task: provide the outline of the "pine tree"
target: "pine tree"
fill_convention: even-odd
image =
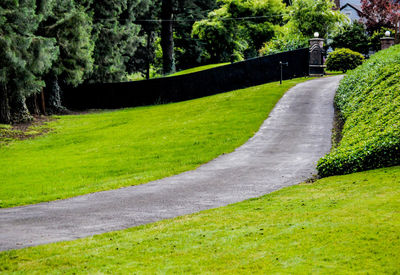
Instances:
[[[35,0],[22,0],[18,1],[2,1],[0,4],[0,105],[0,122],[5,123],[26,121],[32,119],[26,105],[26,98],[32,94],[39,92],[44,85],[41,76],[48,71],[58,54],[58,50],[55,44],[55,40],[51,38],[46,38],[35,34],[39,24],[47,15],[41,11],[47,11],[49,3],[42,1],[41,6],[37,5]]]
[[[145,75],[146,79],[150,79],[150,73],[151,65],[154,65],[155,58],[156,45],[155,41],[160,30],[161,26],[158,20],[161,8],[159,1],[154,1],[150,3],[147,11],[138,15],[136,19],[136,23],[140,25],[141,29],[139,33],[139,37],[143,37],[146,39],[141,39],[134,56],[131,57],[127,65],[127,71],[129,74],[139,72],[143,75]]]
[[[45,21],[42,22],[39,29],[39,33],[47,37],[52,37],[56,39],[60,53],[57,60],[54,63],[49,73],[45,77],[46,87],[44,92],[46,99],[46,113],[63,113],[65,110],[61,103],[61,87],[65,85],[76,86],[84,81],[85,77],[92,71],[93,65],[93,52],[94,44],[91,36],[92,30],[92,19],[87,13],[82,5],[73,0],[54,0],[52,9],[50,14]]]
[[[101,83],[108,82],[118,82],[126,79],[127,71],[127,66],[134,55],[139,45],[145,38],[139,35],[140,29],[140,25],[134,23],[136,18],[141,14],[147,11],[150,0],[108,0],[104,1],[95,1],[90,6],[90,10],[93,14],[95,46],[94,51],[94,70],[90,77],[90,82],[97,82]]]

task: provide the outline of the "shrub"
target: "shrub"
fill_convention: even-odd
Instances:
[[[270,41],[265,43],[263,47],[259,50],[259,54],[260,56],[264,56],[272,54],[277,53],[294,50],[308,47],[309,41],[308,43],[308,38],[306,38],[299,33],[285,33],[287,34],[282,34],[278,35],[275,37]]]
[[[379,30],[374,31],[370,38],[370,49],[375,52],[380,51],[381,49],[381,38],[384,37],[385,37],[385,32],[389,30],[392,36],[395,32],[395,30],[387,28],[382,28]]]
[[[400,46],[394,46],[386,50],[377,53],[361,66],[350,72],[340,83],[335,99],[335,103],[345,122],[342,133],[342,139],[338,146],[318,162],[317,168],[320,175],[325,176],[344,174],[400,164]]]
[[[327,70],[347,72],[347,70],[351,70],[362,64],[364,60],[364,58],[360,53],[350,50],[351,49],[341,48],[343,49],[338,49],[330,53],[326,61]]]

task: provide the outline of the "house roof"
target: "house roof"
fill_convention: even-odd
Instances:
[[[363,14],[361,10],[361,5],[358,5],[347,3],[341,7],[340,10],[342,10],[347,7],[349,7],[357,11],[359,15],[362,15]]]

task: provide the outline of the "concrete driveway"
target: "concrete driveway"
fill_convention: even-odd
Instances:
[[[342,76],[335,76],[307,81],[294,87],[283,96],[255,136],[242,146],[229,154],[223,155],[195,170],[142,185],[95,193],[58,201],[5,209],[0,209],[0,251],[78,238],[131,227],[222,206],[260,196],[288,186],[300,183],[316,173],[315,167],[319,158],[329,151],[331,146],[331,131],[334,114],[333,101],[334,95]]]

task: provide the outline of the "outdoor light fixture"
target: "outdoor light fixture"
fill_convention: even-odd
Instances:
[[[283,76],[283,66],[288,66],[288,62],[283,62],[281,61],[279,62],[280,66],[280,84],[282,84]]]
[[[318,38],[319,37],[319,33],[317,32],[315,32],[314,35],[315,38]]]
[[[386,31],[385,34],[386,37],[390,37],[390,33],[391,35],[390,31]]]

